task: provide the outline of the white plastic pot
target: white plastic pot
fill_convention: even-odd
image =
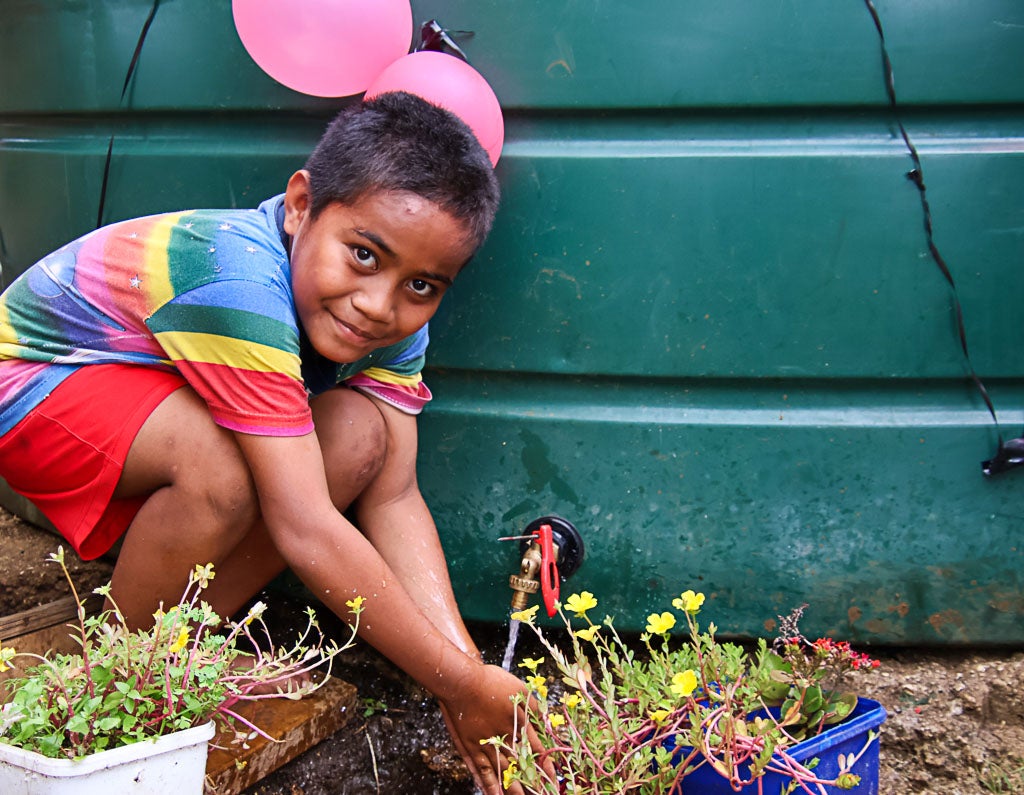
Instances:
[[[202,795],[204,784],[209,739],[214,736],[215,728],[212,721],[200,726],[156,738],[96,753],[80,760],[54,759],[0,742],[0,792],[4,795],[165,795]]]

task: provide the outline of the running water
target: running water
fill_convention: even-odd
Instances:
[[[506,671],[510,671],[520,628],[521,621],[512,619],[509,626],[509,638],[502,664],[502,668]]]

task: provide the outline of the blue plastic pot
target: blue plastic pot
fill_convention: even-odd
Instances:
[[[856,754],[866,745],[869,731],[877,729],[887,718],[886,710],[876,701],[861,697],[847,720],[790,748],[787,755],[804,765],[816,757],[819,761],[813,771],[821,779],[834,779],[840,772],[839,755]],[[860,783],[852,789],[842,790],[835,787],[823,787],[828,794],[850,793],[854,795],[877,795],[879,791],[879,744],[876,739],[849,771],[860,777]],[[671,795],[730,795],[734,793],[728,781],[708,764],[704,764],[687,775]],[[762,777],[762,792],[767,795],[784,791],[791,779],[779,773],[769,772]],[[758,783],[754,782],[738,791],[749,793],[758,793]]]

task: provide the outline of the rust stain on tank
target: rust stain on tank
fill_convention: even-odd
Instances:
[[[886,610],[891,613],[896,612],[901,618],[905,618],[908,614],[910,609],[908,604],[905,602],[901,602],[891,606]]]
[[[993,586],[990,590],[991,597],[988,603],[989,607],[997,611],[1005,613],[1024,613],[1024,594],[1017,590],[1000,590]]]
[[[956,610],[952,609],[949,609],[929,615],[928,622],[936,632],[941,634],[946,626],[951,625],[959,629],[963,627],[964,623],[963,616]]]

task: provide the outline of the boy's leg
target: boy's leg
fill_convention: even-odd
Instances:
[[[167,606],[177,602],[195,565],[213,562],[217,568],[257,522],[257,501],[248,470],[231,433],[214,424],[208,409],[191,388],[183,387],[170,394],[149,416],[131,445],[114,497],[129,498],[149,495],[125,533],[112,578],[112,595],[132,627],[150,626],[153,614],[161,601]]]
[[[203,596],[222,617],[231,615],[286,566],[259,518],[258,501],[247,464],[231,432],[215,425],[204,402],[188,387],[173,393],[155,409],[135,438],[114,497],[126,498],[150,494],[125,535],[112,580],[112,594],[132,625],[147,625],[160,601],[176,603],[195,564],[214,563],[216,576]],[[383,458],[383,419],[369,400],[355,392],[340,390],[344,396],[335,402],[343,431],[338,441],[348,451],[337,477],[337,499],[347,505],[372,479]]]

